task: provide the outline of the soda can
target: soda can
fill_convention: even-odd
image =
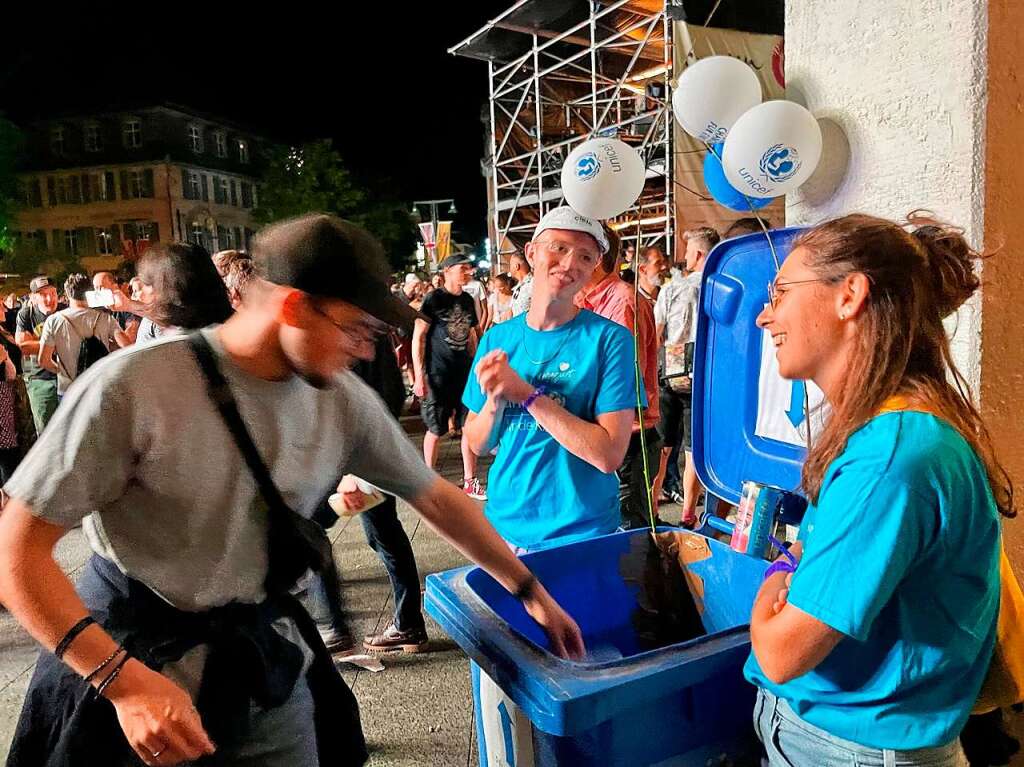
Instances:
[[[778,488],[744,480],[742,487],[742,492],[730,545],[737,552],[761,559],[767,555],[769,548],[769,538],[788,492]]]

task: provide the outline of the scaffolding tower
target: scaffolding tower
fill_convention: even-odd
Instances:
[[[634,147],[644,160],[647,179],[637,204],[609,223],[626,242],[635,244],[638,252],[647,245],[660,244],[670,253],[673,235],[672,120],[671,107],[672,35],[663,0],[521,0],[469,37],[449,49],[449,53],[487,61],[489,79],[489,155],[483,162],[488,181],[489,225],[498,271],[507,257],[529,240],[536,223],[548,209],[565,203],[559,183],[563,162],[576,145],[593,137],[615,137]]]

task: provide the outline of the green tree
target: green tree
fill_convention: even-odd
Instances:
[[[330,140],[319,140],[297,147],[273,146],[266,152],[263,179],[259,185],[259,206],[252,212],[256,221],[263,224],[313,211],[334,214],[364,226],[382,242],[393,269],[402,270],[411,260],[415,246],[415,229],[404,204],[387,194],[365,188],[356,181],[346,167],[342,157],[333,147]]]

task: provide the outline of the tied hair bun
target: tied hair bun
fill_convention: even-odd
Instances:
[[[970,247],[963,235],[963,230],[935,219],[931,213],[926,211],[914,211],[907,218],[913,236],[923,248],[926,255],[924,279],[929,280],[940,317],[945,318],[954,312],[973,295],[980,285],[980,281],[974,270],[974,261],[982,257]]]

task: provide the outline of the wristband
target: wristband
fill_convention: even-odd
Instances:
[[[773,575],[780,572],[787,573],[794,573],[797,568],[790,562],[783,560],[778,560],[769,566],[765,571],[764,578],[766,580]]]
[[[527,409],[540,397],[547,393],[546,386],[542,385],[536,388],[522,404],[523,410]]]
[[[54,654],[58,659],[62,659],[65,653],[71,644],[78,636],[83,631],[97,621],[91,616],[86,616],[73,625],[59,642],[54,650]]]
[[[116,665],[111,672],[96,688],[96,695],[101,697],[108,687],[116,680],[125,664],[133,657],[126,652]]]
[[[83,680],[87,683],[91,683],[105,667],[109,664],[125,649],[119,645],[115,651],[98,665],[94,670],[87,675]]]

